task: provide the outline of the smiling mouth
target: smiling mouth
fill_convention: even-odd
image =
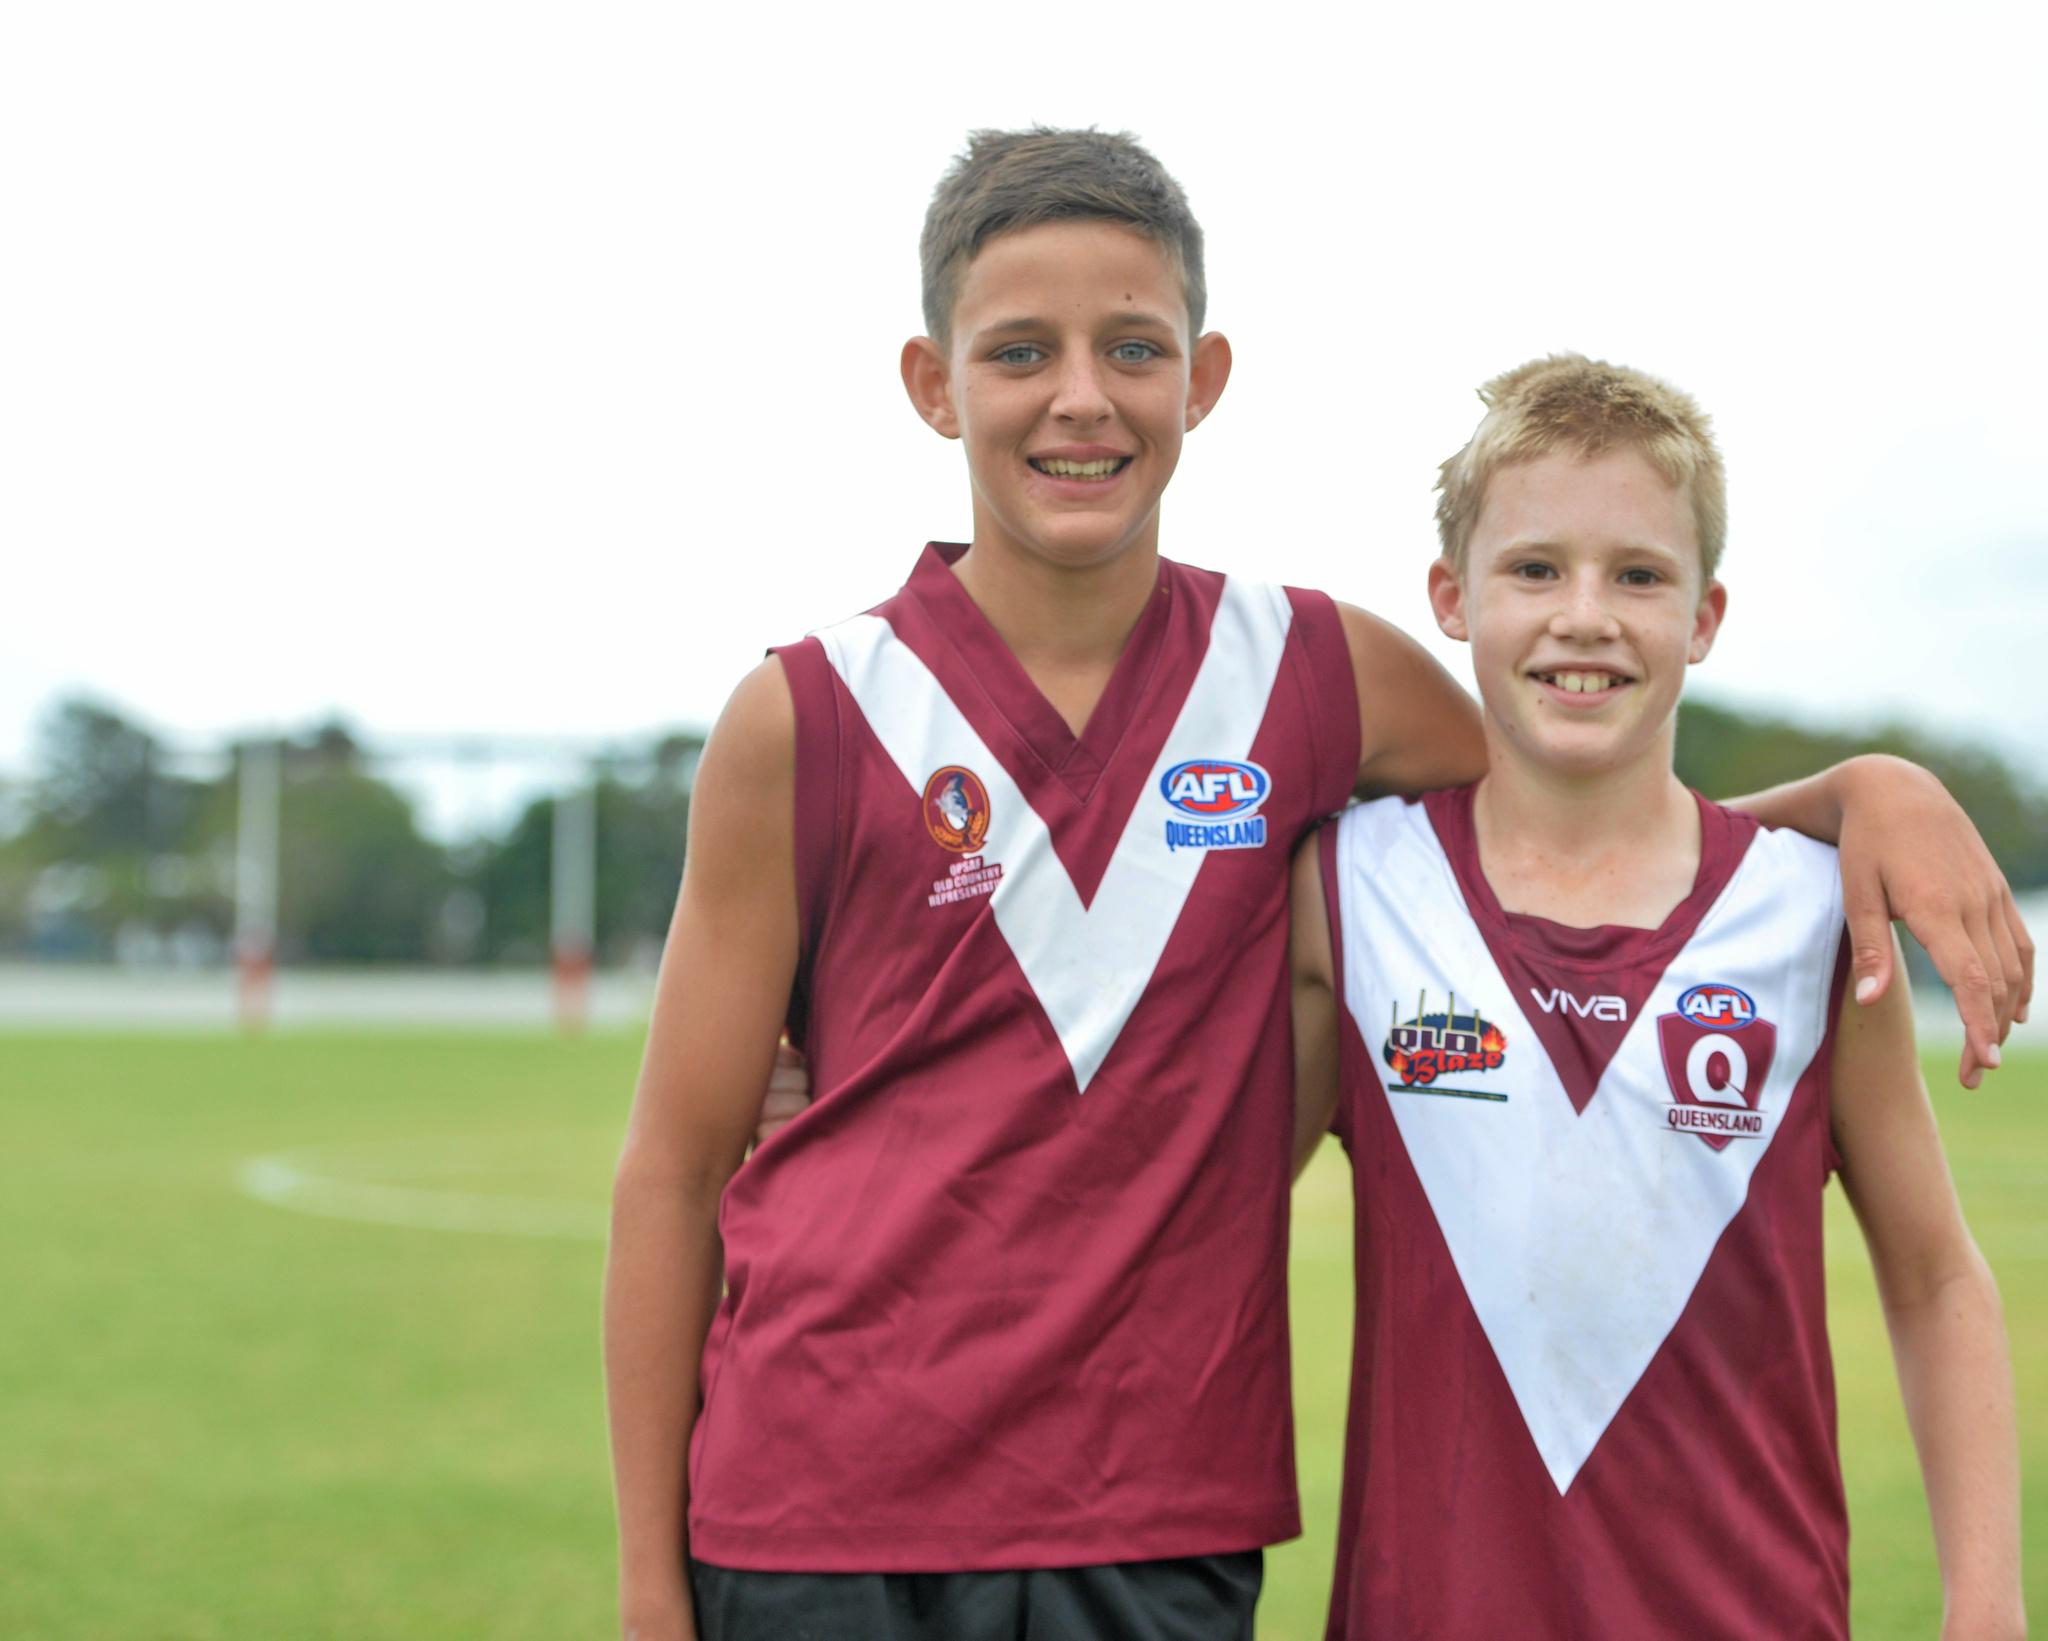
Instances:
[[[1635,682],[1631,677],[1600,669],[1566,669],[1553,671],[1537,671],[1530,676],[1567,694],[1598,694],[1621,688]]]
[[[1126,468],[1134,458],[1125,457],[1077,461],[1060,458],[1027,458],[1029,466],[1040,473],[1057,478],[1101,481],[1114,477]]]

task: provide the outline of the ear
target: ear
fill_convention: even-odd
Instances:
[[[1446,559],[1439,557],[1431,566],[1428,575],[1428,592],[1430,603],[1440,629],[1448,637],[1461,641],[1469,641],[1470,636],[1465,605],[1465,593],[1461,578]]]
[[[1191,430],[1212,411],[1230,377],[1233,359],[1229,342],[1221,332],[1208,332],[1196,339],[1191,353],[1189,386],[1184,430]]]
[[[1727,599],[1726,588],[1717,580],[1707,582],[1697,610],[1688,655],[1688,664],[1698,664],[1707,658],[1725,615]]]
[[[930,337],[916,336],[905,343],[900,356],[900,371],[907,395],[919,415],[942,436],[956,440],[960,435],[959,419],[953,401],[948,360],[937,344]]]

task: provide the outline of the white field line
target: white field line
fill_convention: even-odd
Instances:
[[[413,1166],[434,1142],[427,1142],[408,1155],[398,1147],[348,1148],[260,1156],[247,1159],[237,1171],[237,1186],[250,1197],[273,1206],[312,1215],[409,1229],[602,1241],[607,1237],[607,1213],[599,1206],[571,1201],[432,1189],[340,1177],[330,1171],[344,1155],[358,1160],[376,1153]]]
[[[600,1206],[570,1201],[421,1188],[339,1177],[329,1171],[344,1159],[406,1172],[475,1172],[484,1146],[473,1140],[447,1139],[274,1154],[249,1158],[238,1169],[237,1184],[245,1194],[268,1205],[306,1214],[402,1228],[468,1233],[602,1241],[608,1236],[608,1215]],[[2048,1261],[2048,1225],[1986,1226],[1977,1239],[1993,1266]],[[1348,1214],[1339,1222],[1320,1223],[1307,1215],[1298,1219],[1293,1232],[1294,1252],[1307,1261],[1333,1265],[1348,1260],[1352,1233]],[[1868,1254],[1854,1234],[1830,1238],[1825,1261],[1830,1270],[1868,1266]],[[1311,1182],[1313,1186],[1332,1189],[1327,1178]],[[1320,1163],[1334,1180],[1337,1165]]]

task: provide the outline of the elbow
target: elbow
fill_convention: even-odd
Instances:
[[[1880,1272],[1880,1295],[1886,1314],[1894,1320],[1935,1313],[1945,1314],[1964,1306],[2002,1319],[2002,1302],[1995,1276],[1972,1239],[1966,1235],[1944,1258],[1911,1264],[1902,1269]]]
[[[707,1157],[656,1155],[647,1147],[628,1143],[613,1177],[611,1201],[613,1227],[650,1216],[700,1218],[715,1224],[724,1189],[737,1169],[737,1158],[729,1166]]]

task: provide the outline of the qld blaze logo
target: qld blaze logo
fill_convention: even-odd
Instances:
[[[1679,997],[1675,1012],[1659,1016],[1657,1024],[1662,1058],[1675,1102],[1661,1118],[1670,1132],[1694,1134],[1715,1151],[1722,1151],[1733,1139],[1763,1137],[1771,1120],[1759,1105],[1776,1050],[1775,1026],[1759,1017],[1753,998],[1735,985],[1709,981],[1692,987]]]
[[[1382,1053],[1385,1063],[1401,1080],[1395,1089],[1428,1089],[1442,1077],[1497,1071],[1504,1062],[1507,1039],[1497,1026],[1483,1017],[1474,1006],[1458,1012],[1453,992],[1442,1011],[1428,1011],[1425,991],[1419,996],[1415,1015],[1405,1023],[1398,1019],[1399,1005],[1394,1005]],[[1472,1097],[1505,1100],[1505,1094],[1478,1094],[1468,1090],[1442,1089]]]
[[[1186,819],[1169,819],[1165,824],[1165,839],[1170,850],[1183,848],[1228,849],[1261,847],[1266,842],[1266,820],[1256,813],[1271,791],[1269,773],[1256,763],[1207,757],[1183,762],[1167,770],[1160,779],[1160,792],[1170,806]]]
[[[983,783],[973,772],[961,766],[945,766],[932,773],[924,789],[922,807],[925,825],[933,840],[950,852],[965,854],[979,850],[987,834],[990,818],[990,802]]]

